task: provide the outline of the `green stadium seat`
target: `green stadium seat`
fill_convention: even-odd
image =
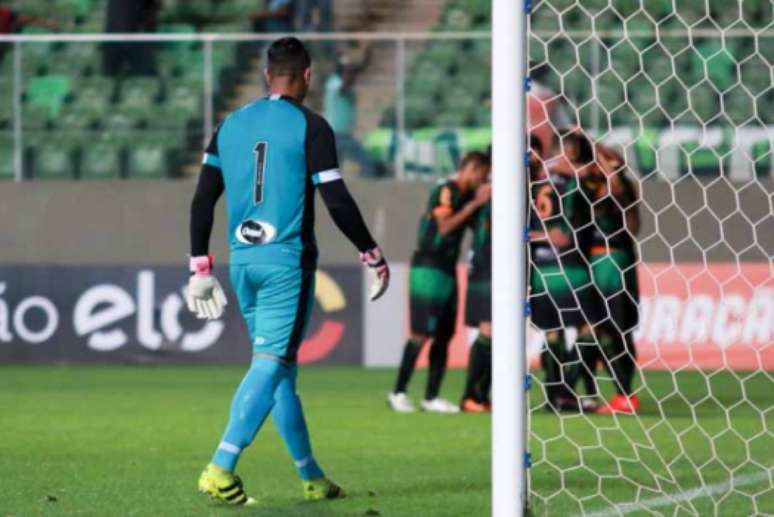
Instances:
[[[193,25],[185,23],[168,23],[160,26],[158,32],[165,33],[182,34],[195,33],[196,29]],[[196,42],[183,41],[178,42],[173,42],[167,43],[167,47],[171,49],[189,49],[197,46]]]
[[[206,19],[213,16],[215,9],[214,3],[209,0],[187,0],[184,2],[179,2],[176,7],[177,15],[183,18]]]
[[[0,76],[0,130],[10,127],[12,125],[13,117],[13,81],[11,77],[6,77]]]
[[[181,130],[185,128],[193,116],[189,109],[167,104],[162,104],[153,110],[153,116],[148,117],[145,122],[150,129],[170,129]]]
[[[716,23],[722,27],[727,27],[732,25],[739,20],[739,11],[735,8],[729,8],[727,0],[709,0],[710,11],[714,14],[713,18]]]
[[[121,83],[119,101],[123,107],[132,108],[142,108],[149,109],[160,99],[161,85],[157,79],[152,78],[128,78]]]
[[[432,98],[439,92],[448,77],[444,71],[430,61],[424,59],[417,63],[407,85],[407,91],[413,94],[424,96],[427,98]]]
[[[65,108],[59,116],[52,121],[55,127],[61,131],[70,131],[77,132],[92,129],[100,119],[102,115],[102,111],[89,108],[82,105],[73,105]]]
[[[2,131],[0,134],[0,180],[8,180],[14,178],[15,174],[14,167],[14,149],[13,136],[10,131]]]
[[[127,150],[127,178],[143,179],[160,178],[168,176],[170,172],[169,161],[169,152],[164,143],[164,138],[154,142],[150,141],[142,141],[135,145],[129,146]]]
[[[51,118],[49,109],[45,106],[26,104],[22,106],[22,127],[25,129],[43,129],[47,127]]]
[[[452,9],[446,12],[444,20],[444,29],[451,31],[466,31],[471,29],[473,25],[473,21],[470,15],[461,9]]]
[[[178,109],[182,111],[185,110],[191,115],[200,115],[203,101],[201,91],[193,85],[185,81],[176,81],[167,85],[165,96],[167,105]]]
[[[720,105],[718,95],[714,88],[708,84],[705,83],[692,89],[690,93],[690,102],[693,112],[698,119],[696,123],[706,123],[715,118],[720,112]]]
[[[98,141],[95,143],[84,146],[81,150],[80,177],[86,179],[109,179],[118,178],[123,176],[122,155],[120,146],[113,142],[109,141]]]
[[[203,66],[204,56],[203,51],[185,47],[174,48],[161,51],[157,54],[159,62],[162,68],[171,72],[171,75],[195,75],[188,70],[192,68],[197,69],[199,74]]]
[[[215,11],[214,13],[216,17],[240,20],[246,18],[245,13],[252,11],[256,9],[256,4],[254,0],[232,0],[230,1],[226,1],[214,2]],[[231,30],[233,31],[235,27],[240,27],[241,25],[240,21],[230,22]]]
[[[741,78],[743,83],[755,96],[771,90],[772,86],[771,71],[770,67],[771,55],[769,58],[769,62],[756,56],[743,64],[741,68]]]
[[[140,109],[124,108],[120,106],[115,106],[106,113],[101,120],[101,126],[109,132],[122,132],[136,129],[143,122],[143,118],[148,112],[145,110]]]
[[[75,171],[73,145],[64,144],[61,140],[52,140],[47,143],[37,147],[32,148],[33,164],[32,177],[40,179],[72,179]]]
[[[458,42],[454,41],[433,41],[428,47],[422,57],[424,61],[432,62],[437,68],[444,69],[448,69],[457,59],[457,58],[460,53],[460,46]]]
[[[481,106],[475,110],[473,118],[474,124],[477,127],[487,127],[491,126],[491,108],[487,106]]]
[[[756,102],[742,87],[736,87],[727,92],[724,96],[724,112],[728,120],[735,125],[740,125],[751,120],[755,115]]]
[[[94,77],[87,79],[82,79],[77,81],[73,89],[74,99],[73,103],[78,106],[84,109],[91,109],[98,111],[105,112],[115,95],[115,83],[112,79],[101,77]]]
[[[725,51],[721,43],[713,40],[698,45],[693,55],[695,75],[702,78],[706,77],[715,87],[718,91],[722,91],[728,88],[733,82],[733,74],[736,64],[730,54]]]
[[[46,107],[49,111],[50,116],[56,116],[62,107],[71,90],[71,83],[68,77],[60,75],[50,75],[48,76],[34,77],[29,82],[26,89],[25,94],[27,101],[30,105],[41,106]]]
[[[407,94],[405,101],[405,124],[407,128],[417,128],[422,127],[428,123],[435,108],[433,103],[426,97]]]
[[[543,7],[537,6],[530,17],[532,30],[538,33],[541,41],[545,41],[549,38],[542,34],[556,34],[559,30],[559,22],[558,18],[553,11],[544,4]]]
[[[59,66],[54,66],[54,70],[64,73],[68,67],[71,73],[75,72],[81,75],[92,73],[99,70],[101,59],[101,55],[98,43],[88,42],[80,42],[76,43],[69,43],[60,53],[61,59],[58,60]]]
[[[752,150],[752,154],[751,154],[757,176],[764,177],[770,175],[772,161],[774,161],[774,147],[767,139],[754,144]]]
[[[453,110],[445,111],[439,114],[435,118],[435,125],[442,127],[454,128],[467,125],[470,118],[467,112],[459,109],[455,109]]]

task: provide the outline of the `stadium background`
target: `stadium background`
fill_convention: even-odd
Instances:
[[[67,299],[66,292],[48,292],[55,284],[40,279],[50,266],[74,267],[82,293],[92,284],[116,282],[135,297],[134,272],[150,268],[171,293],[178,276],[170,266],[180,264],[186,248],[186,216],[202,141],[225,112],[262,93],[260,42],[195,39],[197,31],[225,36],[252,30],[245,13],[256,8],[247,1],[212,1],[162,2],[155,29],[168,37],[189,36],[194,40],[152,42],[153,76],[105,76],[99,41],[6,43],[0,62],[0,178],[0,213],[8,229],[0,235],[5,290],[0,295],[0,337],[6,343],[1,354],[8,360],[130,360],[135,354],[120,350],[88,355],[86,335],[73,329],[64,340],[59,332],[30,349],[13,325],[46,331],[42,310],[17,311],[20,303],[33,294]],[[654,290],[660,262],[701,269],[708,262],[703,288],[714,300],[712,307],[699,308],[706,329],[684,331],[680,315],[671,324],[675,329],[642,330],[645,346],[664,356],[700,336],[706,336],[708,354],[737,345],[752,353],[765,348],[772,331],[767,320],[771,296],[754,295],[743,285],[731,286],[744,300],[731,307],[722,306],[712,275],[738,259],[753,284],[766,277],[764,264],[774,249],[774,233],[758,231],[771,222],[770,196],[774,162],[768,130],[774,112],[764,59],[773,42],[764,32],[758,43],[739,34],[718,54],[718,43],[709,37],[694,41],[695,52],[681,52],[680,23],[670,19],[660,25],[676,32],[662,47],[649,47],[647,38],[635,38],[602,57],[597,46],[581,44],[575,57],[569,36],[531,44],[532,75],[547,91],[562,92],[579,123],[612,143],[629,142],[627,157],[643,180],[643,230],[639,237],[643,262],[654,266],[640,269],[645,293],[658,291],[654,312],[661,310],[663,297],[686,297],[674,281]],[[357,123],[351,136],[368,151],[344,152],[345,171],[371,225],[396,267],[396,286],[386,300],[372,307],[362,302],[360,273],[343,241],[322,212],[318,217],[323,266],[336,268],[335,281],[346,284],[346,319],[357,323],[335,334],[349,351],[327,359],[383,366],[395,363],[406,324],[405,276],[419,213],[431,180],[449,173],[463,151],[484,148],[490,141],[488,1],[393,2],[340,0],[333,5],[334,30],[357,31],[361,38],[312,36],[316,78],[310,105],[322,111],[328,81],[341,55],[364,65],[355,78]],[[10,2],[10,7],[58,21],[61,32],[101,33],[106,25],[105,1],[63,0],[52,2]],[[532,14],[532,29],[538,39],[561,20],[568,34],[591,30],[586,10],[570,8],[560,15],[545,1]],[[146,346],[131,332],[124,341],[143,360],[197,360],[194,354],[174,354],[182,335],[178,329]],[[680,79],[651,89],[620,82],[639,71],[630,60],[645,47],[644,72],[658,78],[670,54],[688,70]],[[713,317],[741,318],[750,313],[735,336],[712,337]],[[228,332],[201,359],[237,360],[243,354],[214,352],[237,340]],[[746,3],[745,20],[752,27],[764,26],[771,9]],[[164,292],[150,293],[153,315],[148,331],[155,336]],[[596,30],[614,30],[619,20],[608,10],[596,15]],[[452,361],[461,366],[467,337],[461,327]],[[627,27],[648,32],[648,19],[640,14],[626,20]],[[733,86],[735,60],[744,59],[738,71],[752,94]],[[73,303],[59,302],[63,326],[70,325]],[[701,8],[684,7],[682,24],[701,17]],[[215,254],[225,260],[224,235],[214,234]],[[667,15],[669,5],[652,6],[652,16]],[[670,121],[680,128],[678,139],[667,129]],[[34,34],[48,31],[26,26],[20,32]],[[639,120],[648,126],[632,140]],[[764,350],[763,363],[771,365],[771,350]],[[316,321],[326,322],[320,302]],[[722,104],[726,119],[713,118]],[[715,9],[715,23],[723,20],[722,10]],[[601,59],[618,74],[606,74]],[[706,134],[700,130],[703,122],[712,123]],[[602,74],[592,83],[587,73]],[[630,101],[616,108],[625,94]]]

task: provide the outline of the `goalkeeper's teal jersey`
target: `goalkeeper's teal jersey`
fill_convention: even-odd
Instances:
[[[324,119],[287,97],[274,95],[253,102],[228,116],[215,133],[204,156],[204,163],[221,169],[225,186],[228,215],[228,232],[232,264],[271,264],[315,268],[318,253],[314,233],[314,185],[340,179],[333,131]]]

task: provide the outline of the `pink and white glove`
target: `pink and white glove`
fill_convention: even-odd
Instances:
[[[221,317],[228,302],[221,284],[212,274],[213,260],[211,256],[190,257],[190,270],[192,274],[189,279],[188,284],[183,288],[188,308],[193,313],[200,319],[217,319]]]
[[[374,301],[381,297],[386,291],[389,285],[390,275],[389,267],[382,253],[381,249],[377,246],[365,252],[360,254],[360,261],[367,266],[374,275],[374,281],[371,288],[370,295],[370,300]]]

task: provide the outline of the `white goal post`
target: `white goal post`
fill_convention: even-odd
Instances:
[[[492,453],[492,501],[493,515],[500,517],[520,515],[527,506],[526,459],[527,414],[524,387],[526,377],[525,320],[514,316],[526,300],[526,253],[519,229],[524,227],[526,210],[526,183],[523,175],[526,138],[526,112],[525,81],[527,66],[527,29],[526,16],[529,0],[493,0],[492,89],[493,167],[493,233],[492,237],[493,285],[498,287],[492,290],[493,342],[492,370],[493,380]]]

